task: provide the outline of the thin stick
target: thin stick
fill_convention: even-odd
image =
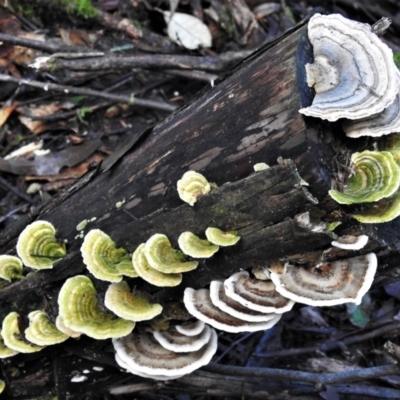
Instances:
[[[6,189],[10,191],[22,199],[30,204],[34,204],[35,202],[31,197],[20,191],[13,186],[4,179],[1,176],[0,178],[0,185],[4,187]]]
[[[99,91],[91,89],[68,86],[51,83],[46,83],[34,80],[16,78],[5,74],[0,74],[0,81],[5,82],[12,82],[21,85],[25,85],[45,90],[46,91],[51,90],[49,91],[63,92],[67,94],[76,94],[89,96],[103,98],[112,101],[124,103],[129,103],[136,106],[150,108],[168,112],[174,111],[177,107],[173,105],[157,101],[137,98],[133,96],[111,94],[103,91]]]

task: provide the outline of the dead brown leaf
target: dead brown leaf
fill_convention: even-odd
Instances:
[[[0,128],[2,127],[15,108],[15,106],[9,106],[0,109]]]

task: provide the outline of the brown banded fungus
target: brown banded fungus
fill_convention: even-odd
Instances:
[[[155,340],[152,334],[146,333],[137,334],[133,333],[124,338],[118,339],[113,339],[113,343],[116,353],[116,358],[117,362],[122,364],[129,372],[143,376],[143,374],[154,379],[173,379],[192,372],[204,365],[208,364],[215,353],[217,349],[217,334],[212,328],[209,341],[198,350],[182,353],[178,353],[164,348]]]
[[[275,272],[271,272],[271,278],[276,286],[276,290],[284,296],[300,303],[313,306],[331,306],[350,302],[360,304],[362,298],[369,289],[372,284],[377,267],[377,257],[373,252],[365,255],[332,262],[321,266],[303,267],[299,267],[286,263],[284,273],[280,274]]]
[[[234,274],[224,282],[225,291],[227,296],[249,308],[260,312],[281,314],[291,310],[295,302],[283,296],[276,291],[275,284],[270,280],[263,280],[250,277],[248,271],[241,271]]]
[[[97,298],[97,293],[90,279],[85,276],[80,275],[67,279],[58,295],[59,314],[62,318],[64,325],[73,331],[83,333],[95,339],[104,339],[127,336],[133,330],[135,323],[131,321],[125,320],[104,312],[100,309]]]
[[[192,206],[195,204],[198,198],[210,192],[212,188],[211,185],[203,175],[194,171],[187,171],[177,183],[177,188],[180,199]]]
[[[5,280],[10,281],[14,279],[23,279],[24,277],[22,273],[23,271],[23,266],[22,262],[18,257],[7,255],[0,255],[0,278]]]
[[[52,224],[46,221],[35,221],[24,229],[19,236],[16,248],[18,255],[21,259],[24,265],[31,268],[38,269],[51,269],[54,263],[60,260],[66,253],[65,243],[57,241],[55,237],[56,230]]]
[[[148,294],[135,291],[132,292],[125,280],[120,282],[111,284],[107,290],[105,295],[105,299],[104,303],[107,308],[121,318],[128,320],[137,322],[151,319],[160,314],[163,308],[160,304],[150,303]]]
[[[203,321],[197,320],[193,322],[187,322],[180,325],[176,325],[175,327],[178,332],[186,336],[193,336],[198,334],[203,331],[205,324]]]
[[[105,233],[98,229],[93,229],[87,233],[81,247],[81,253],[85,264],[90,272],[98,279],[111,282],[118,282],[122,280],[122,275],[133,277],[137,277],[138,275],[133,266],[131,258],[125,249],[117,248],[113,240]]]
[[[152,268],[148,262],[144,252],[145,244],[144,244],[139,245],[133,254],[132,258],[132,262],[135,269],[140,277],[144,280],[153,285],[161,287],[172,287],[176,286],[180,284],[182,280],[182,273],[164,273]]]
[[[186,288],[184,294],[184,303],[189,313],[198,319],[214,327],[223,331],[235,333],[242,332],[251,332],[268,329],[275,325],[280,319],[282,315],[278,315],[268,321],[260,322],[249,322],[232,316],[222,311],[213,304],[210,297],[210,293],[208,289],[200,289],[196,290],[191,288]]]
[[[393,61],[393,52],[372,31],[369,25],[349,20],[338,14],[327,15],[315,14],[308,23],[308,34],[310,41],[313,46],[314,62],[306,65],[307,84],[315,89],[316,94],[311,106],[300,110],[304,115],[335,121],[340,118],[355,119],[364,118],[381,112],[391,104],[398,92],[396,67]]]

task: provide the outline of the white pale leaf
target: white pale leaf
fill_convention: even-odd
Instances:
[[[164,17],[168,27],[167,31],[170,38],[177,43],[188,49],[193,50],[199,47],[211,47],[212,41],[212,36],[207,26],[199,19],[190,15],[182,13],[175,13],[171,16],[171,12],[165,11],[164,13]]]

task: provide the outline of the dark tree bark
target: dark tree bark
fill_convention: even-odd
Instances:
[[[129,140],[102,165],[94,169],[69,189],[39,210],[34,211],[27,220],[0,235],[0,248],[2,253],[13,250],[19,233],[30,220],[46,219],[55,225],[59,237],[68,240],[68,255],[51,270],[36,272],[20,282],[14,283],[0,291],[0,318],[12,310],[25,315],[33,309],[45,309],[55,317],[57,292],[67,277],[87,272],[80,256],[81,239],[77,238],[76,226],[84,219],[97,218],[87,229],[99,228],[111,236],[117,244],[131,252],[154,233],[165,233],[175,245],[180,233],[189,230],[200,236],[208,226],[215,225],[223,229],[237,229],[242,239],[237,246],[222,250],[210,259],[201,261],[198,270],[186,274],[183,282],[178,288],[159,291],[139,279],[130,282],[137,287],[150,291],[163,301],[181,298],[182,290],[187,286],[200,287],[240,269],[265,264],[268,260],[309,252],[318,252],[327,247],[331,239],[327,234],[311,232],[310,227],[315,221],[343,221],[340,231],[356,233],[367,231],[372,239],[364,252],[382,250],[387,243],[397,243],[396,223],[378,227],[362,227],[349,217],[346,209],[341,208],[327,196],[334,170],[335,150],[346,144],[339,126],[303,117],[297,110],[311,102],[312,93],[305,83],[304,64],[311,60],[312,54],[303,23],[274,42],[268,45],[237,66],[233,71],[202,94],[189,105],[179,110],[158,125]],[[220,186],[218,190],[202,198],[192,207],[182,203],[177,195],[176,182],[189,168],[198,171]],[[86,339],[76,343],[57,346],[57,360],[67,351],[108,364],[113,362],[98,356],[102,345]],[[380,277],[382,283],[400,276],[395,261],[396,250],[387,250],[383,257],[386,276]],[[59,398],[63,398],[66,385],[56,367],[45,372],[47,388],[55,383]],[[253,164],[264,162],[274,167],[259,173],[253,174]],[[21,355],[10,360],[11,364],[36,358]],[[94,346],[93,351],[83,353],[89,342]],[[276,166],[278,157],[291,160]],[[301,185],[299,176],[309,184],[308,189]],[[101,293],[104,289],[104,283],[95,282]],[[331,257],[345,256],[343,252],[335,251]],[[13,396],[22,396],[12,384]],[[50,351],[45,350],[44,356],[51,360]],[[115,204],[122,201],[124,205],[118,209]]]

